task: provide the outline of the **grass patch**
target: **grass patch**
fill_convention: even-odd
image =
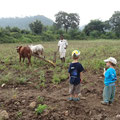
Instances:
[[[48,108],[49,107],[45,104],[43,105],[39,104],[37,108],[36,107],[35,111],[38,115],[44,112],[44,110]]]

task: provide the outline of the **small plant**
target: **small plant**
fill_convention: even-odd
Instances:
[[[57,74],[54,74],[53,77],[52,82],[54,83],[58,83],[56,84],[60,83],[61,80]]]
[[[20,118],[22,117],[22,112],[20,111],[17,112],[17,117]]]
[[[8,74],[1,77],[0,85],[4,84],[2,83],[6,83],[10,82],[10,80],[12,75],[13,74],[9,73]]]
[[[25,84],[27,80],[26,78],[20,78],[18,82],[20,84]]]
[[[39,114],[43,113],[44,111],[47,107],[48,106],[44,104],[44,105],[39,104],[37,108],[35,110],[36,113]]]
[[[37,99],[38,102],[43,102],[44,100],[44,98],[40,96],[38,96]]]
[[[41,82],[40,85],[40,86],[45,87],[45,82]]]
[[[64,63],[64,67],[67,68],[68,68],[69,64],[68,63]]]
[[[60,77],[61,80],[66,80],[68,77],[68,75],[64,73],[64,75],[63,73]]]

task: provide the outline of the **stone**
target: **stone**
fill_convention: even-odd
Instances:
[[[119,120],[120,120],[120,114],[118,114],[117,116],[116,114],[116,119]]]
[[[29,106],[30,108],[34,109],[36,106],[36,102],[31,102]]]
[[[0,86],[2,87],[6,86],[5,85],[5,83]]]
[[[3,119],[1,120],[5,120],[9,119],[9,115],[7,111],[5,110],[1,111],[0,112],[0,120]]]
[[[27,101],[23,100],[22,99],[22,103],[25,103]]]
[[[68,116],[68,111],[65,111],[64,115],[65,113],[65,116]]]
[[[102,120],[106,119],[106,115],[100,114],[99,115],[95,115],[94,118],[96,120]]]

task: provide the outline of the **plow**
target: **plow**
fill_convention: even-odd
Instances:
[[[56,58],[57,52],[54,52],[54,54],[53,61],[47,59],[43,57],[38,56],[40,55],[33,54],[33,56],[44,61],[48,63],[54,67],[56,67]]]

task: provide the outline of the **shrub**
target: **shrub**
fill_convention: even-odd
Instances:
[[[45,41],[54,41],[56,38],[55,37],[51,32],[47,31],[48,32],[43,32],[42,36],[42,40]]]
[[[18,27],[13,27],[12,29],[11,27],[11,32],[18,32],[19,34],[20,30]]]
[[[90,37],[93,39],[101,37],[100,36],[100,32],[96,30],[92,30],[94,31],[90,32]]]
[[[21,38],[22,36],[22,34],[17,32],[13,32],[12,31],[11,36],[17,39]]]
[[[71,38],[72,37],[68,34],[66,33],[62,35],[65,37],[63,38],[70,40]]]

